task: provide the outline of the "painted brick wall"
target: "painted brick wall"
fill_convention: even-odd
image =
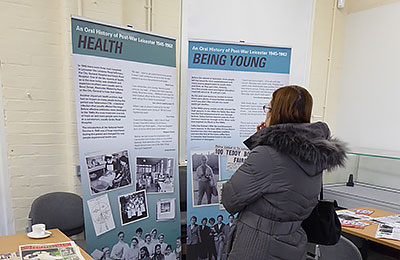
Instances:
[[[71,59],[70,14],[79,15],[116,24],[131,24],[143,31],[146,27],[146,1],[110,0],[0,0],[0,54],[3,92],[4,118],[8,164],[12,205],[16,232],[24,232],[31,203],[34,199],[42,194],[55,191],[81,192],[80,180],[76,176],[75,169],[79,162],[76,129],[75,111]],[[180,0],[153,0],[153,32],[179,38],[180,21]]]

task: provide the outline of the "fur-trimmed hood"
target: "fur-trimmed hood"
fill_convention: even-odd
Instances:
[[[290,155],[310,176],[316,173],[326,169],[331,170],[337,167],[344,166],[347,148],[345,143],[331,136],[328,126],[321,121],[316,123],[278,124],[262,129],[243,142],[251,150],[259,145],[265,145],[274,147],[279,152]]]

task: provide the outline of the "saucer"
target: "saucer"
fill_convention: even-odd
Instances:
[[[41,235],[37,235],[32,232],[28,233],[27,235],[28,237],[37,239],[38,238],[44,238],[49,237],[52,233],[49,231],[45,231],[45,234]]]

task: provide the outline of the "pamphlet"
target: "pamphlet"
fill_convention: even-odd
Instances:
[[[20,260],[85,260],[81,254],[79,249],[73,241],[67,241],[69,242],[64,242],[49,244],[41,244],[23,245],[19,246],[19,255],[21,256]]]
[[[343,219],[339,219],[342,227],[350,227],[360,229],[364,229],[365,227],[370,225],[370,224],[365,222],[359,221],[347,220]]]
[[[340,211],[336,211],[337,215],[338,215],[339,219],[350,220],[363,220],[372,221],[373,218],[369,216],[361,214],[357,214],[354,212],[347,210],[338,210]]]
[[[389,239],[400,240],[400,226],[396,225],[379,224],[375,237],[378,238],[384,238]]]
[[[0,260],[20,260],[20,258],[18,252],[12,252],[10,253],[0,254]]]
[[[379,223],[391,225],[391,226],[394,225],[400,226],[400,214],[396,215],[392,215],[383,217],[375,218],[373,219],[375,220]]]
[[[368,216],[374,213],[375,212],[374,210],[362,209],[356,209],[353,211],[357,214],[364,215],[368,215]]]

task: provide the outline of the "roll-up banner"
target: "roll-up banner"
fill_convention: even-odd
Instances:
[[[187,259],[226,259],[225,245],[227,241],[229,232],[235,216],[231,216],[224,209],[220,201],[221,188],[224,182],[229,179],[247,157],[250,151],[243,146],[243,141],[256,132],[257,125],[266,118],[265,109],[272,97],[272,93],[278,88],[289,84],[291,48],[203,41],[189,41],[188,54],[188,107],[187,156],[187,183],[188,187],[187,200]]]
[[[180,253],[180,230],[177,131],[176,56],[176,44],[175,39],[137,31],[124,27],[111,25],[77,17],[72,17],[73,74],[74,78],[79,152],[84,209],[87,250],[94,259],[136,259],[147,256],[151,257],[162,254],[168,259]]]

